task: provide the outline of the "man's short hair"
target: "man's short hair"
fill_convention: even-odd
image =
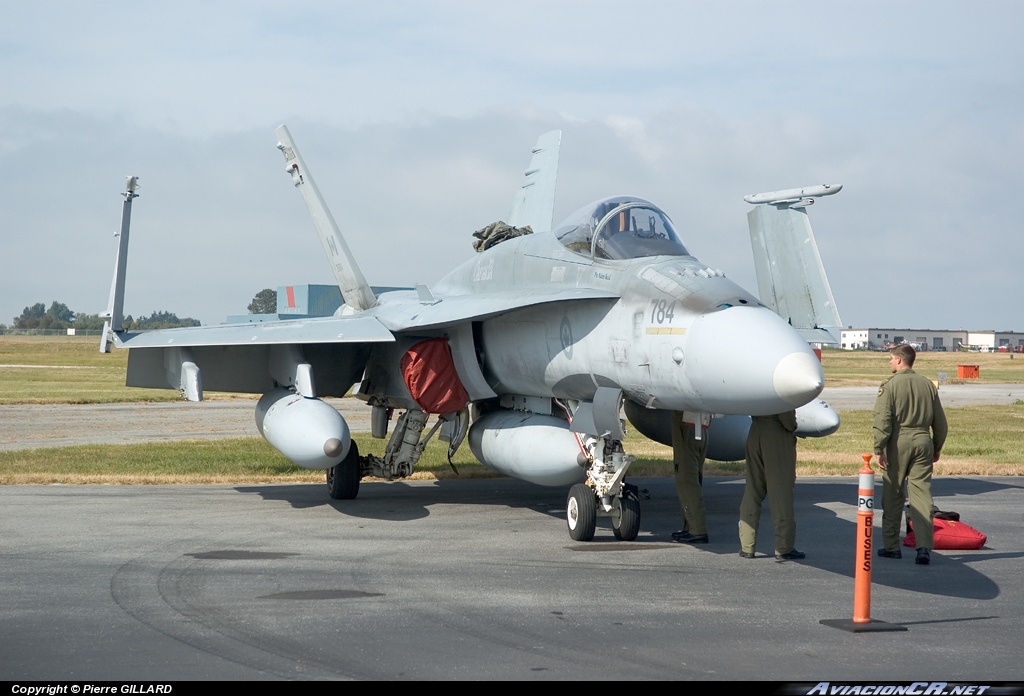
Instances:
[[[912,367],[916,359],[916,351],[910,344],[901,344],[892,348],[890,352],[899,358],[908,367]]]

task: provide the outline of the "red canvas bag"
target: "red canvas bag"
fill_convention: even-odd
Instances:
[[[933,520],[934,546],[935,550],[974,550],[981,549],[987,541],[987,536],[965,523],[959,521],[936,518]],[[903,545],[914,549],[917,545],[909,518],[907,524],[909,530],[903,541]]]

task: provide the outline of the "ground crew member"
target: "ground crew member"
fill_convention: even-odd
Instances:
[[[796,460],[796,411],[766,416],[753,416],[746,447],[746,485],[740,508],[739,534],[741,545],[740,557],[755,558],[756,538],[764,497],[769,496],[775,538],[775,556],[778,561],[800,560],[806,555],[794,547],[795,533],[794,496]]]
[[[672,538],[678,543],[701,544],[708,543],[708,538],[705,509],[701,487],[708,440],[708,430],[710,423],[710,414],[672,411],[672,440],[676,487],[682,515],[682,530],[673,533]]]
[[[930,488],[933,465],[938,460],[947,435],[947,423],[935,385],[929,379],[912,371],[917,351],[904,343],[891,349],[890,366],[893,374],[880,386],[874,409],[873,429],[874,435],[874,452],[878,457],[883,479],[883,547],[878,550],[878,556],[901,559],[899,529],[904,499],[904,483],[908,486],[911,518],[917,544],[916,564],[928,565],[930,561],[930,551],[933,547],[933,500]]]

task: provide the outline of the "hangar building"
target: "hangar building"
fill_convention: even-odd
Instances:
[[[1002,349],[1017,352],[1024,350],[1024,334],[1015,332],[913,329],[901,328],[849,328],[841,331],[839,347],[846,350],[886,350],[891,347],[903,343],[911,343],[917,350],[932,351],[957,351],[962,347],[983,352],[993,352]]]

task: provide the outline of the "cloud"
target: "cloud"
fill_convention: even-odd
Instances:
[[[139,174],[143,185],[134,213],[127,303],[134,315],[162,308],[213,323],[240,311],[263,286],[332,280],[306,213],[284,173],[272,128],[287,121],[369,280],[383,285],[433,281],[471,254],[470,232],[505,215],[538,133],[564,129],[556,218],[606,194],[631,193],[653,199],[673,217],[689,249],[748,288],[754,288],[743,194],[827,182],[846,186],[809,212],[845,323],[1024,329],[1024,312],[1001,298],[1014,291],[1024,250],[1014,200],[1022,185],[1022,49],[1015,33],[1024,7],[943,4],[864,7],[835,3],[788,14],[753,2],[722,8],[686,3],[641,3],[626,13],[618,3],[548,3],[486,8],[461,4],[296,3],[284,17],[275,3],[136,3],[131,11],[44,2],[0,7],[0,322],[7,322],[27,304],[57,299],[80,311],[96,312],[106,305],[124,175]]]

